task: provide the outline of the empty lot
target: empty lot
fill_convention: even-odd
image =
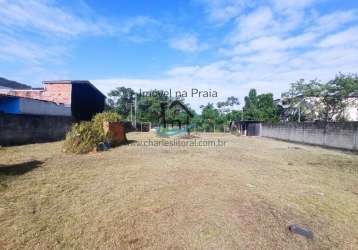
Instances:
[[[159,139],[152,134],[129,133],[128,137],[132,143],[102,153],[83,155],[73,155],[62,153],[62,142],[0,148],[0,249],[46,249],[50,248],[103,249],[260,249],[358,249],[358,156],[350,153],[288,143],[262,138],[239,137],[228,134],[199,134],[197,140],[225,140],[225,147],[181,146],[142,146],[135,144],[149,138],[153,140]],[[286,228],[289,223],[296,223],[310,228],[315,234],[314,240],[308,240],[288,232]]]

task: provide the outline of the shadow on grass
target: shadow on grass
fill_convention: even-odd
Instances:
[[[139,142],[136,140],[126,140],[125,144],[124,142],[123,145],[127,145]]]
[[[0,176],[15,176],[24,174],[37,168],[41,166],[45,162],[34,160],[32,161],[30,161],[17,164],[3,165],[0,164]]]

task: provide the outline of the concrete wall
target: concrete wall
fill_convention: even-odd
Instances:
[[[295,142],[305,143],[315,145],[337,148],[352,150],[358,151],[358,122],[334,123],[336,122],[328,123],[318,122],[320,123],[293,123],[271,124],[262,124],[261,136],[278,139]]]
[[[58,104],[50,102],[26,98],[21,98],[19,99],[20,105],[20,113],[25,114],[41,115],[58,116],[70,116],[72,115],[70,107],[67,107],[62,104]]]
[[[31,143],[46,142],[60,140],[65,138],[65,134],[70,128],[72,124],[72,117],[50,116],[22,115],[4,114],[0,114],[0,145],[4,146],[26,144]]]
[[[58,104],[51,102],[34,99],[17,97],[15,96],[0,96],[0,112],[11,114],[47,115],[52,116],[70,116],[72,115],[70,107],[67,107],[62,104]]]

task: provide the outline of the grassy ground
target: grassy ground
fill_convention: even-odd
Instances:
[[[100,153],[84,155],[69,155],[61,152],[62,142],[0,148],[0,249],[46,249],[50,248],[105,249],[265,249],[358,249],[358,155],[260,138],[241,137],[225,134],[200,134],[198,139],[219,139],[226,142],[226,147],[139,147],[134,143]],[[286,226],[291,223],[297,223],[311,228],[315,234],[315,240],[308,240],[288,232]],[[128,139],[140,141],[149,138],[155,139],[154,135],[130,133]]]

